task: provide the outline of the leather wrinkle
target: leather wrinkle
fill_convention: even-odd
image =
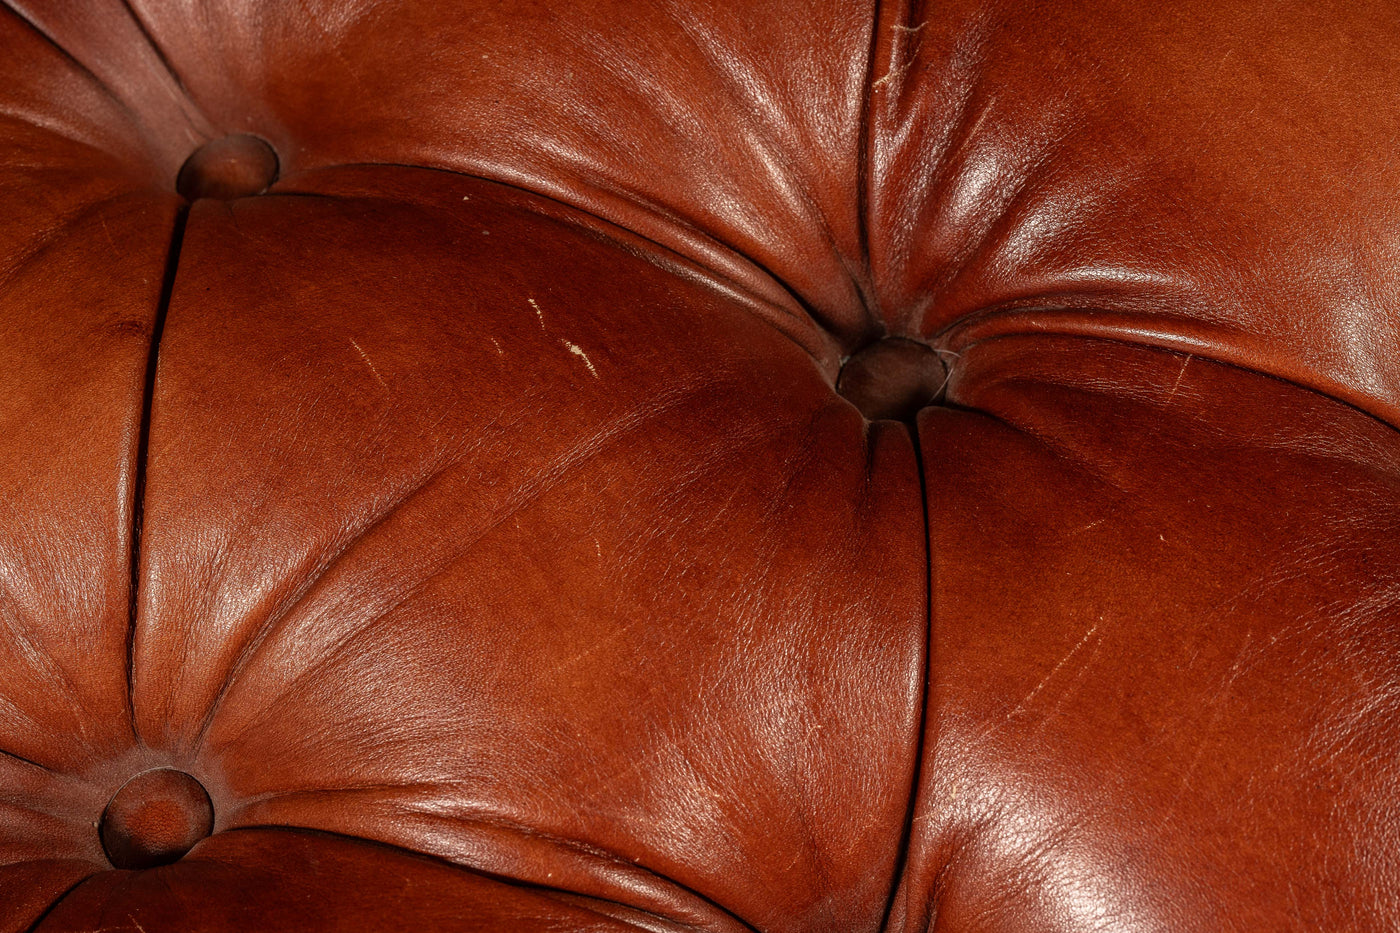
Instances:
[[[434,566],[430,572],[380,612],[339,637],[319,659],[285,680],[284,694],[329,663],[355,639],[395,612],[440,576],[464,560],[492,532],[566,480],[570,471],[656,418],[661,417],[704,394],[710,385],[702,383],[664,395],[642,415],[634,411],[631,417],[617,419],[556,458],[539,471],[534,482],[520,485],[501,513],[469,541],[459,544],[454,553]],[[285,620],[317,590],[317,585],[343,560],[410,501],[428,490],[457,463],[450,462],[393,502],[361,532],[353,538],[293,596],[292,601],[255,636],[231,668],[205,719],[196,742],[202,741],[217,714],[218,704]],[[269,703],[227,740],[233,741],[276,711],[276,704]]]
[[[611,229],[624,231],[630,237],[643,242],[653,251],[641,257],[656,264],[662,264],[662,257],[677,257],[686,273],[701,272],[711,284],[720,284],[731,294],[739,296],[749,304],[777,312],[781,317],[820,333],[828,341],[834,337],[821,322],[814,309],[792,286],[765,264],[722,241],[707,231],[686,223],[668,213],[654,212],[659,217],[684,227],[760,272],[791,298],[800,316],[759,296],[718,270],[711,268],[700,260],[582,206],[545,191],[492,175],[468,172],[441,166],[393,162],[336,163],[314,171],[386,167],[442,173],[489,182],[556,204]],[[344,197],[335,195],[281,188],[275,185],[265,196]],[[788,329],[774,326],[782,335],[810,356],[814,350]],[[636,250],[624,241],[614,240],[623,250],[636,255]],[[761,320],[773,324],[766,315],[760,315]]]
[[[857,137],[855,188],[857,242],[864,268],[866,283],[856,291],[864,305],[867,318],[877,321],[884,320],[878,305],[878,297],[874,290],[870,257],[870,197],[872,161],[871,157],[874,71],[879,47],[879,34],[883,5],[889,0],[872,0],[870,30]]]
[[[1023,151],[1017,154],[1015,169],[993,186],[993,198],[978,198],[978,210],[965,226],[962,240],[942,261],[933,277],[926,283],[924,299],[901,310],[901,328],[918,334],[929,309],[937,306],[940,297],[987,249],[995,249],[999,234],[1017,222],[1017,206],[1036,190],[1037,175],[1057,163],[1057,145],[1074,134],[1074,126],[1057,126],[1064,117],[1063,106],[1049,115],[1055,136],[1037,138],[1028,162]],[[928,164],[928,176],[922,191],[941,201],[955,193],[958,163],[975,139],[996,102],[984,92],[980,73],[985,69],[995,30],[1007,17],[995,2],[988,4],[960,38],[950,60],[950,73],[955,81],[956,114],[937,143],[935,154],[920,159]],[[918,61],[923,31],[931,21],[923,0],[909,0],[901,22],[889,25],[891,38],[885,72],[872,86],[894,102],[884,105],[903,132],[887,141],[886,148],[898,155],[908,144],[907,136],[918,124],[901,113],[905,77]],[[902,266],[911,250],[912,225],[896,226],[888,231],[890,238],[884,262]]]
[[[579,895],[569,889],[550,887],[462,864],[426,852],[422,852],[379,840],[331,830],[281,825],[249,825],[224,829],[219,835],[242,833],[284,833],[313,838],[320,837],[338,839],[374,848],[382,849],[468,874],[488,878],[509,887],[551,895],[566,895],[579,901],[611,905],[651,916],[665,922],[700,931],[698,927],[632,904],[591,895]],[[568,839],[562,839],[512,821],[500,820],[496,824],[570,847],[579,852],[613,861],[620,867],[635,869],[640,866]],[[665,876],[648,872],[664,882],[704,903],[734,921],[738,930],[761,933],[723,907],[690,888]],[[196,849],[187,858],[204,859]]]
[[[55,123],[45,121],[44,116],[36,113],[21,111],[0,106],[0,121],[11,121],[32,128],[41,129],[55,138],[78,145],[87,147],[96,151],[103,151],[92,145],[88,140],[75,135],[70,135],[61,131]]]
[[[8,633],[24,645],[31,655],[40,660],[43,665],[43,673],[50,677],[66,695],[75,718],[81,718],[81,705],[77,687],[69,673],[52,654],[45,650],[31,638],[32,631],[20,619],[12,618],[7,611],[3,616],[3,624]],[[84,741],[85,750],[92,752],[93,748]],[[20,714],[32,722],[34,721],[20,710]],[[6,595],[1,588],[0,595]],[[8,698],[5,705],[10,705]]]
[[[175,216],[156,312],[149,340],[138,439],[133,496],[133,521],[130,560],[129,625],[126,644],[126,673],[128,708],[133,738],[140,742],[135,705],[135,648],[139,622],[139,601],[141,590],[141,545],[144,516],[145,483],[149,456],[152,414],[158,371],[160,345],[174,290],[190,207],[184,204]]]
[[[1102,485],[1112,488],[1119,498],[1125,499],[1129,498],[1131,490],[1112,474],[1104,470],[1102,466],[1081,456],[1074,450],[1030,430],[1025,426],[1009,420],[997,413],[974,407],[961,405],[950,399],[942,406],[951,410],[972,414],[995,423],[1015,434],[1033,441],[1042,449],[1080,475]],[[1020,380],[1014,378],[1005,380],[1004,384],[1011,385]]]
[[[26,757],[4,749],[0,749],[0,755],[9,760],[16,761],[23,764],[37,768],[47,773],[58,776],[63,776],[62,772],[44,764]]]
[[[15,278],[22,274],[38,260],[42,258],[53,248],[57,246],[70,229],[93,217],[101,214],[113,205],[133,195],[128,192],[119,194],[90,203],[59,218],[54,225],[47,229],[21,253],[11,257],[6,257],[7,267],[0,276],[0,290],[8,287]]]
[[[294,590],[283,607],[276,609],[261,623],[237,655],[204,717],[194,740],[196,746],[202,743],[215,717],[221,702],[246,666],[257,656],[265,640],[275,634],[281,623],[316,590],[318,584],[342,562],[357,546],[397,513],[399,509],[433,487],[436,483],[456,462],[430,467],[425,478],[411,484],[403,495],[391,497],[360,531],[349,538],[305,578],[303,584]],[[182,663],[186,655],[182,653]]]
[[[368,632],[418,595],[439,576],[458,565],[471,554],[476,547],[505,522],[528,507],[566,479],[567,468],[556,472],[546,484],[533,490],[521,500],[511,504],[507,511],[495,519],[476,536],[463,544],[451,557],[443,561],[395,601],[380,612],[340,635],[314,662],[286,679],[281,697],[292,691],[307,678],[318,673],[335,660],[359,637]],[[276,712],[275,704],[269,702],[257,716],[251,718],[239,730],[228,737],[229,741],[235,740]],[[575,465],[601,450],[597,450],[572,462],[569,466]],[[232,685],[233,679],[231,675],[225,682]]]
[[[606,903],[647,914],[670,923],[684,923],[677,919],[634,904],[592,895],[582,895],[568,888],[553,887],[526,881],[468,864],[453,861],[442,856],[378,839],[325,829],[285,824],[247,824],[220,830],[218,835],[253,832],[279,832],[308,836],[322,836],[341,839],[388,850],[441,865],[463,873],[484,876],[516,888],[569,895],[590,901]],[[495,815],[480,815],[457,819],[472,825],[508,830],[530,838],[543,841],[566,851],[630,872],[640,871],[676,892],[682,893],[732,922],[733,929],[756,933],[760,931],[702,892],[667,875],[578,840],[550,833],[509,818]],[[325,794],[325,790],[309,789],[290,793],[262,795],[254,800],[276,799],[287,796]],[[202,858],[196,847],[188,857]]]
[[[808,221],[822,231],[824,243],[838,260],[851,281],[853,292],[860,301],[867,321],[873,324],[872,305],[868,295],[866,282],[844,253],[838,247],[836,235],[828,219],[801,180],[787,148],[780,145],[764,147],[765,164],[781,170],[785,190],[801,202]],[[760,109],[757,102],[745,95],[746,85],[724,65],[720,56],[711,53],[710,45],[694,35],[682,21],[682,31],[699,54],[714,65],[716,73],[722,75],[733,96],[756,111]],[[861,124],[856,143],[856,158],[852,161],[856,167],[857,212],[858,236],[863,237],[864,230],[858,219],[862,206],[859,182],[864,164],[861,155],[864,145],[865,114],[868,95],[870,65],[868,57],[866,68],[866,94],[862,95]],[[772,271],[752,257],[745,256],[739,249],[732,251],[758,266],[794,297],[814,320],[818,320],[814,310],[799,294]],[[875,16],[871,25],[871,35],[875,32],[874,23],[878,22],[878,0],[874,0],[872,7]],[[861,237],[860,242],[862,257],[866,256],[865,243]],[[866,46],[874,50],[870,42]]]
[[[47,919],[68,897],[94,877],[102,872],[93,871],[63,889],[43,911],[25,929],[24,933],[38,933]]]
[[[124,112],[135,121],[140,122],[140,115],[110,87],[85,63],[77,57],[17,6],[13,0],[0,0],[0,9],[11,14],[22,22],[35,34],[57,52]]]
[[[1041,177],[1059,161],[1058,140],[1044,140],[1030,160],[1019,164],[1007,183],[997,183],[991,205],[978,213],[974,228],[948,259],[929,285],[930,303],[936,304],[940,293],[950,288],[988,249],[996,249],[1004,234],[1020,222],[1019,212],[1036,192]],[[994,102],[988,101],[974,114],[974,105],[981,99],[975,88],[970,87],[954,133],[958,143],[941,154],[936,175],[939,190],[952,190],[948,182],[960,156],[975,138]],[[1063,131],[1060,140],[1073,130],[1070,126]],[[916,328],[919,322],[910,321]]]
[[[1005,339],[1058,337],[1111,343],[1136,348],[1184,355],[1289,385],[1342,406],[1384,426],[1391,431],[1400,433],[1400,425],[1380,413],[1326,389],[1257,367],[1227,353],[1210,354],[1212,348],[1219,349],[1223,344],[1184,338],[1178,342],[1167,339],[1151,339],[1107,332],[1087,327],[1083,330],[1040,328],[1001,332],[965,343],[958,343],[958,356],[968,353],[977,346]],[[932,340],[946,341],[947,337],[993,318],[1021,313],[1043,311],[1084,315],[1086,321],[1092,321],[1096,313],[1117,313],[1111,308],[1013,306],[1009,308],[993,307],[949,324]],[[952,405],[963,410],[983,412]]]
[[[145,20],[135,8],[130,0],[118,0],[162,66],[168,73],[179,89],[188,99],[192,99],[184,80],[150,30]]]

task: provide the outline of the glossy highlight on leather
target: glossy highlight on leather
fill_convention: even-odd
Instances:
[[[1400,927],[1400,279],[1397,264],[1400,27],[1387,4],[755,0],[381,0],[6,0],[0,22],[0,933],[707,931],[711,933],[1386,933]]]

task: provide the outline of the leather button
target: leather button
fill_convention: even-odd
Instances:
[[[277,155],[269,144],[254,135],[229,135],[206,143],[190,155],[178,173],[176,184],[177,191],[188,200],[203,198],[228,200],[260,194],[277,179],[279,166]]]
[[[112,865],[119,869],[143,869],[174,862],[211,833],[213,826],[213,810],[211,800],[202,785],[186,772],[170,769],[157,769],[138,774],[119,789],[107,806],[100,825],[101,842]]]
[[[903,338],[891,337],[872,343],[851,356],[842,367],[837,383],[837,391],[860,410],[868,420],[891,420],[912,421],[917,412],[939,396],[947,379],[947,371],[937,352],[925,344]]]

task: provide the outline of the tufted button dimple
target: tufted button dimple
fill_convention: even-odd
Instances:
[[[256,136],[237,134],[210,140],[189,156],[179,171],[176,182],[177,191],[188,200],[203,198],[229,200],[259,194],[268,188],[277,178],[279,167],[277,155],[269,144]]]
[[[197,780],[185,772],[171,769],[156,769],[137,774],[118,790],[109,803],[103,815],[99,831],[103,846],[112,865],[119,869],[143,869],[174,862],[211,833],[213,825],[213,808],[207,792]]]
[[[884,419],[911,421],[917,412],[937,398],[947,381],[947,371],[937,352],[926,344],[904,338],[890,337],[872,343],[851,356],[843,365],[837,381],[837,391],[872,421]]]

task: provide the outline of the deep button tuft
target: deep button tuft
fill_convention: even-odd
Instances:
[[[947,379],[947,371],[937,352],[926,344],[904,338],[890,337],[870,344],[851,356],[843,365],[838,378],[837,391],[872,421],[884,419],[912,421],[917,412],[939,396]]]
[[[212,832],[213,810],[211,801],[203,786],[193,777],[181,770],[157,769],[139,773],[120,788],[109,803],[103,815],[99,830],[103,846],[112,865],[119,869],[143,869],[174,862]]]
[[[188,157],[178,174],[176,183],[177,191],[189,201],[206,198],[229,200],[258,194],[266,190],[277,178],[279,167],[277,155],[269,144],[256,136],[239,134],[226,136],[207,142]]]

